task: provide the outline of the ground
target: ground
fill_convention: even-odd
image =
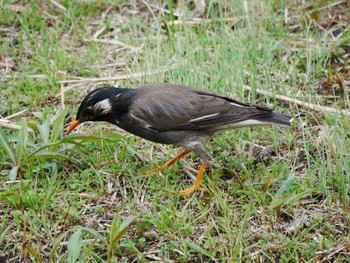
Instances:
[[[349,202],[350,164],[349,158],[350,10],[349,1],[267,1],[244,0],[222,1],[185,0],[179,1],[4,1],[0,2],[0,93],[3,100],[0,106],[0,171],[0,262],[238,262],[350,262]],[[102,86],[134,87],[151,82],[177,83],[212,91],[243,101],[272,107],[275,111],[296,115],[291,128],[266,126],[229,131],[210,140],[205,147],[216,163],[206,171],[202,185],[208,192],[198,192],[186,197],[171,194],[171,190],[180,190],[193,184],[190,175],[201,166],[195,155],[187,156],[169,169],[153,175],[144,175],[146,171],[154,169],[182,151],[178,148],[148,142],[105,123],[85,123],[69,136],[65,135],[65,129],[77,112],[79,104],[87,92]]]

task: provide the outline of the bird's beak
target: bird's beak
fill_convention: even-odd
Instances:
[[[78,120],[73,120],[71,124],[70,125],[67,130],[67,134],[68,134],[77,127],[80,123],[80,121]]]

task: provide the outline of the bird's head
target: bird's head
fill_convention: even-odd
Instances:
[[[114,114],[118,114],[118,110],[119,106],[118,102],[121,98],[123,94],[126,89],[122,89],[110,87],[102,87],[104,88],[99,88],[92,91],[88,94],[86,96],[81,103],[77,113],[76,117],[69,126],[67,130],[67,134],[74,130],[79,124],[89,121],[101,121],[112,122],[112,118],[114,117]]]

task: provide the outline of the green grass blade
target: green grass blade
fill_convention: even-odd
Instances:
[[[235,254],[234,254],[237,258],[239,255],[239,253],[242,248],[242,241],[244,238],[244,232],[247,228],[247,221],[251,214],[252,209],[253,209],[252,205],[248,205],[245,213],[244,217],[241,222],[240,225],[239,231],[236,237],[235,248]]]
[[[295,179],[295,177],[292,173],[287,179],[282,182],[280,187],[277,192],[275,196],[279,196],[284,194],[288,191],[292,184]]]
[[[123,230],[119,232],[118,233],[115,237],[111,242],[110,245],[111,243],[111,247],[114,247],[121,239],[126,233],[128,229],[128,227],[124,227],[126,228],[123,228]]]
[[[96,239],[92,241],[86,250],[85,249],[81,256],[81,260],[79,261],[83,262],[86,262],[87,257],[88,257],[92,250],[95,245],[95,244],[97,241]]]
[[[118,233],[114,238],[112,241],[112,246],[113,246],[118,242],[119,242],[122,237],[124,236],[127,231],[129,227],[140,215],[136,215],[138,216],[132,216],[125,219],[120,225],[118,229]]]
[[[5,200],[9,202],[13,207],[17,209],[19,207],[20,203],[20,195],[18,193],[11,191],[7,191],[0,193],[0,201]]]
[[[130,217],[121,222],[122,220],[121,216],[119,214],[115,214],[117,215],[113,218],[112,224],[109,231],[110,232],[109,237],[109,239],[108,251],[107,256],[109,261],[112,257],[118,242],[119,242],[128,230],[128,229],[131,223],[135,221],[135,219],[139,217],[140,215]]]
[[[38,158],[39,159],[64,159],[74,161],[80,163],[80,161],[72,157],[56,152],[43,152],[41,153],[36,153],[35,155],[31,155],[30,158],[27,158],[26,161],[30,161],[30,160]]]
[[[66,142],[72,142],[72,141],[84,143],[85,142],[89,142],[99,140],[104,140],[112,142],[117,142],[123,139],[123,137],[121,134],[104,132],[105,133],[96,133],[89,135],[73,135],[63,138],[62,141]]]
[[[68,231],[65,232],[60,234],[54,241],[53,246],[49,255],[50,260],[53,260],[55,253],[62,240],[67,236],[68,232]]]
[[[47,120],[42,123],[44,124],[41,124],[37,125],[37,129],[39,130],[39,134],[42,142],[45,146],[46,145],[49,143],[50,130],[49,123]]]
[[[26,248],[31,255],[35,258],[37,262],[41,263],[43,262],[38,252],[32,247],[28,245],[27,244]]]
[[[0,246],[2,244],[5,237],[8,231],[11,229],[12,225],[11,223],[8,227],[7,225],[7,228],[3,230],[1,234],[0,235]]]
[[[15,154],[7,138],[7,136],[6,134],[0,126],[0,144],[4,149],[5,151],[9,156],[11,160],[12,164],[16,165],[16,159]]]
[[[81,227],[82,231],[90,234],[94,236],[99,239],[107,245],[105,238],[100,233],[94,229],[87,227]]]
[[[60,137],[61,136],[64,125],[64,120],[68,109],[66,108],[61,111],[59,115],[55,121],[53,126],[51,132],[50,140],[48,140],[52,143],[57,141]]]
[[[83,243],[82,236],[82,231],[80,227],[71,237],[68,243],[68,262],[71,263],[75,263],[79,257],[80,255]]]
[[[122,219],[120,215],[118,214],[117,213],[113,219],[109,232],[109,242],[107,250],[107,256],[109,262],[112,258],[116,247],[118,242],[124,235],[127,231],[128,228],[124,226],[125,227],[121,227],[123,223],[122,224]]]
[[[9,176],[9,180],[11,181],[15,181],[16,179],[19,167],[18,166],[14,166],[10,171]]]
[[[28,123],[24,120],[22,120],[21,124],[21,128],[19,132],[17,144],[16,159],[17,160],[16,162],[18,166],[21,166],[22,161],[23,157],[25,154],[27,146],[28,140]]]
[[[204,255],[210,258],[215,261],[215,257],[209,252],[197,245],[188,241],[184,242],[192,249],[202,255]]]
[[[45,150],[54,146],[57,146],[65,143],[62,139],[60,142],[52,143],[42,146],[38,148],[29,154],[26,158],[27,159],[31,159],[35,156],[39,155],[41,152],[46,153],[48,152],[43,150]],[[79,145],[80,143],[73,141],[69,142],[66,142],[72,144],[77,144]]]
[[[121,140],[123,136],[116,134],[102,134],[102,136],[88,135],[82,135],[66,137],[57,142],[51,143],[49,143],[38,148],[34,151],[29,154],[29,155],[25,158],[30,159],[34,156],[35,156],[40,152],[45,150],[45,149],[64,144],[73,144],[83,146],[82,142],[83,143],[93,142],[97,140],[104,140],[112,142],[117,142]]]
[[[119,228],[119,232],[124,231],[124,229],[128,228],[140,215],[135,215],[137,216],[131,216],[125,219],[122,223]]]
[[[114,218],[113,219],[110,229],[110,237],[109,248],[112,249],[114,245],[114,241],[117,237],[119,233],[119,229],[121,224],[121,218],[119,214],[116,214]]]

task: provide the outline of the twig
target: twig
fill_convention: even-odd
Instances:
[[[26,77],[31,78],[37,78],[42,79],[49,78],[45,75],[41,74],[37,74],[35,75],[29,75]]]
[[[52,118],[51,117],[50,124],[54,124],[59,116],[65,108],[64,105],[64,104],[63,102],[62,108],[58,110]]]
[[[186,175],[192,179],[193,181],[196,179],[196,175],[195,177],[191,172],[191,171],[195,173],[199,172],[198,171],[189,166],[185,166],[184,165],[183,170],[186,174]]]
[[[133,51],[142,49],[143,47],[143,45],[139,46],[141,47],[136,47],[129,45],[117,40],[113,39],[114,40],[106,39],[98,39],[92,38],[94,39],[84,39],[84,41],[91,42],[93,42],[105,44],[118,45],[129,49]],[[99,33],[98,31],[97,33]]]
[[[64,93],[74,88],[80,88],[78,87],[83,86],[84,83],[79,83],[73,84],[68,87],[65,87],[64,83],[61,83],[61,85],[60,92],[56,94],[55,93],[55,97],[65,96],[64,95],[66,94]],[[62,100],[61,103],[62,105]]]
[[[149,10],[153,17],[154,21],[158,20],[157,19],[151,7],[147,2],[148,1],[142,1],[142,2]]]
[[[27,180],[21,179],[19,180],[9,181],[5,181],[4,184],[12,184],[24,182],[30,182],[33,180]]]
[[[288,24],[289,19],[288,14],[288,8],[285,8],[284,13],[284,23],[287,24]]]
[[[244,0],[243,5],[244,3],[244,9],[245,13],[248,26],[249,30],[251,31],[252,26],[251,25],[250,18],[249,20],[250,16],[249,11],[248,4],[246,0]]]
[[[27,8],[19,5],[5,5],[1,7],[4,9],[10,10],[15,12],[20,13],[26,12],[27,9],[25,9]]]
[[[153,70],[144,72],[140,72],[131,74],[126,74],[113,77],[92,78],[86,78],[75,80],[63,80],[57,82],[59,83],[77,83],[96,82],[113,81],[118,80],[122,80],[132,78],[130,79],[143,77],[156,74],[162,73],[173,70],[187,63],[187,61],[185,61],[185,62],[181,64],[177,64],[167,67],[162,68],[158,70]]]
[[[116,63],[101,64],[91,65],[91,67],[101,68],[116,67],[122,67],[126,65],[126,62],[114,62]]]
[[[16,130],[20,130],[21,128],[21,126],[14,123],[7,121],[9,120],[4,119],[0,119],[0,126],[2,126],[2,127],[11,129]],[[28,132],[34,132],[34,130],[32,128],[28,128]]]
[[[15,64],[11,61],[5,60],[5,64],[4,62],[0,62],[0,66],[3,67],[7,68],[10,67],[11,68],[15,68]],[[5,75],[4,73],[3,75]]]
[[[107,26],[104,26],[98,30],[93,36],[93,40],[96,41],[97,39],[103,32],[104,31],[106,30]]]
[[[103,24],[105,19],[108,14],[114,7],[114,5],[112,5],[109,7],[103,12],[101,16],[100,23]]]
[[[350,111],[348,110],[339,110],[331,107],[323,106],[318,105],[307,102],[302,101],[295,99],[282,95],[277,94],[259,89],[255,89],[256,93],[271,97],[284,101],[296,104],[304,108],[305,108],[321,112],[325,112],[339,115],[343,115],[347,117],[350,117]],[[252,91],[252,87],[245,85],[242,87],[247,90]]]
[[[8,120],[15,117],[19,116],[29,111],[26,109],[24,110],[23,110],[8,116],[3,119]]]
[[[61,101],[62,109],[66,108],[65,107],[65,103],[64,90],[64,84],[62,83],[60,83],[60,89]],[[57,71],[59,79],[63,81],[64,80],[66,80],[66,72],[64,71]]]
[[[176,26],[177,25],[187,24],[190,25],[195,25],[205,23],[211,23],[212,21],[219,22],[236,22],[241,18],[230,18],[216,19],[214,20],[210,19],[192,18],[193,19],[184,20],[180,20],[168,21],[167,24]]]
[[[88,243],[88,244],[95,240],[96,239],[85,239],[87,240],[83,240],[82,243]],[[69,242],[67,241],[63,241],[59,243],[61,244],[59,245],[63,246],[67,246]]]
[[[67,12],[67,10],[64,6],[57,2],[53,0],[50,1],[50,2],[59,9],[65,13]]]
[[[312,10],[311,11],[310,13],[316,12],[326,9],[339,5],[345,2],[346,1],[343,0],[333,3],[327,5],[319,8],[316,8]]]
[[[169,10],[162,8],[150,3],[148,3],[145,1],[141,1],[145,4],[147,3],[147,5],[155,9],[164,13],[171,14],[170,10]],[[173,15],[177,17],[180,17],[180,13],[179,13],[175,11],[173,11]]]
[[[139,153],[130,147],[126,144],[125,144],[128,151],[133,153],[134,156],[142,162],[147,163],[145,162],[149,162],[149,160],[148,160]]]

